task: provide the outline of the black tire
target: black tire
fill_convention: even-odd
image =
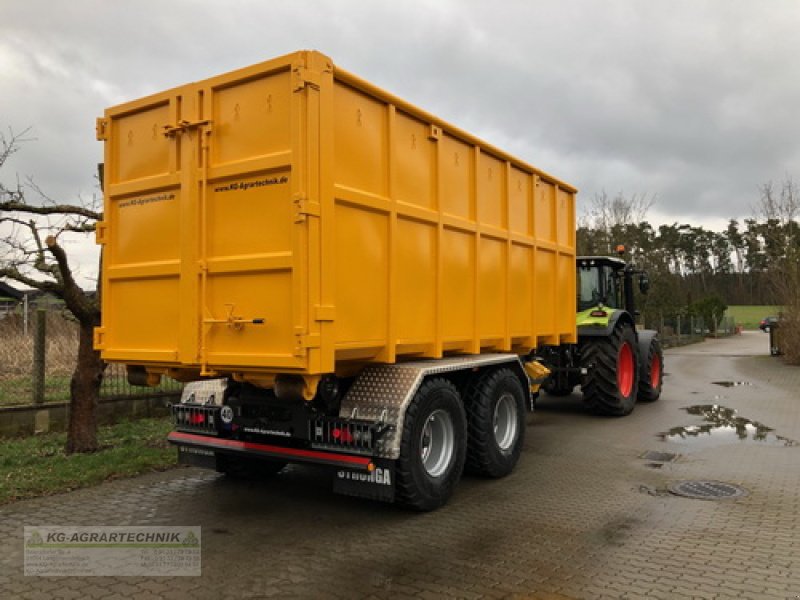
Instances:
[[[525,393],[519,378],[513,371],[507,368],[501,368],[496,370],[484,372],[474,385],[470,386],[466,402],[468,430],[466,467],[469,472],[496,478],[506,476],[512,472],[519,459],[523,445],[526,426]]]
[[[452,494],[463,472],[466,453],[467,423],[462,400],[455,386],[446,379],[437,378],[424,381],[406,411],[399,457],[396,464],[396,500],[399,504],[421,511],[429,511],[444,505]],[[447,458],[436,464],[425,462],[434,456],[432,446],[427,446],[429,454],[423,459],[426,446],[423,437],[430,420],[428,443],[435,437],[431,432],[431,428],[442,427],[446,428],[448,420],[451,426],[452,444],[442,444],[451,449]]]
[[[582,389],[585,403],[594,413],[612,416],[623,416],[631,413],[635,405],[638,387],[638,372],[637,347],[635,333],[630,325],[622,324],[616,327],[608,337],[588,337],[581,340],[581,365],[588,370],[582,381]],[[627,347],[624,371],[620,370],[619,365],[623,355],[623,347]]]
[[[279,473],[286,467],[287,463],[282,461],[249,457],[241,457],[222,454],[217,454],[217,470],[223,473],[229,478],[241,480],[256,480],[269,478]]]
[[[663,371],[664,365],[662,348],[658,339],[653,338],[649,346],[647,356],[643,358],[642,373],[648,376],[641,376],[638,388],[638,400],[648,402],[653,402],[659,399],[661,393],[663,381]]]

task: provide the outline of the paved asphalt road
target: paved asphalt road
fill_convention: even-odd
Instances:
[[[757,332],[668,351],[663,399],[653,404],[639,404],[632,415],[621,420],[587,415],[577,395],[563,399],[544,397],[529,421],[525,451],[515,474],[499,482],[466,477],[447,507],[429,514],[414,514],[389,506],[333,495],[323,471],[296,466],[269,483],[241,483],[198,469],[175,469],[58,496],[15,503],[0,509],[0,598],[262,598],[266,597],[359,598],[521,597],[548,600],[571,598],[798,598],[800,591],[800,448],[789,441],[800,440],[800,368],[787,367],[767,355],[767,335]],[[200,525],[202,529],[202,577],[23,577],[23,525],[158,525]],[[707,501],[674,496],[667,486],[681,480],[711,480],[740,485],[749,495],[735,500]],[[676,455],[672,461],[648,459],[642,457],[649,451]]]

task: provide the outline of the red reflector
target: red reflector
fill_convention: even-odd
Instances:
[[[590,313],[590,316],[595,317],[607,317],[608,313],[606,311],[600,310],[595,310]]]
[[[189,420],[190,424],[195,425],[205,424],[205,415],[201,413],[189,414]]]
[[[337,427],[332,430],[331,434],[334,440],[339,441],[343,443],[349,443],[353,441],[353,437],[349,430],[345,428],[339,428]]]

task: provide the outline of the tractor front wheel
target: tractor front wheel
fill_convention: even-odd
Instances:
[[[659,341],[654,337],[651,341],[648,349],[647,356],[643,357],[644,362],[642,375],[640,379],[638,393],[638,399],[647,402],[652,402],[659,399],[661,392],[663,380],[663,352]]]
[[[616,327],[608,337],[588,337],[581,341],[581,364],[587,370],[581,383],[585,403],[594,413],[614,416],[625,416],[633,411],[637,397],[638,385],[638,364],[636,346],[636,337],[633,329],[630,325],[624,324]]]

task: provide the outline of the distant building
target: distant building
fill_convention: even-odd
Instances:
[[[14,312],[21,314],[24,309],[23,304],[27,296],[27,307],[29,311],[39,309],[43,309],[49,311],[62,311],[66,310],[64,301],[51,293],[36,289],[32,289],[20,290],[5,282],[0,281],[0,319]],[[85,291],[86,296],[91,299],[96,298],[96,290]]]
[[[0,280],[0,318],[4,317],[15,310],[22,302],[27,292],[19,290]]]

